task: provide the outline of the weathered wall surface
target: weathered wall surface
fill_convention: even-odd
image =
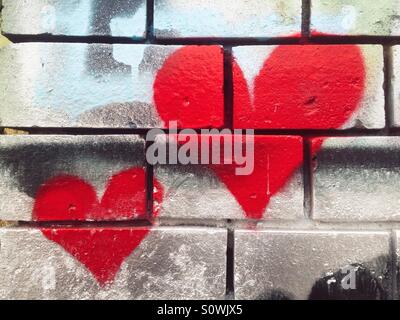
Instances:
[[[4,299],[284,299],[351,298],[397,299],[400,226],[400,40],[400,0],[365,1],[361,0],[256,0],[252,1],[172,0],[3,0],[1,31],[10,41],[0,38],[0,297]],[[144,155],[151,145],[144,140],[148,129],[166,127],[169,121],[176,121],[180,129],[222,128],[255,130],[254,170],[249,176],[235,176],[231,167],[175,164],[149,165]],[[343,290],[344,269],[355,268],[355,289]],[[154,143],[172,143],[163,139]]]

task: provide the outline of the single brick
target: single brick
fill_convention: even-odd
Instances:
[[[160,208],[160,216],[164,217],[208,219],[269,219],[283,220],[304,218],[303,207],[303,186],[302,163],[303,159],[302,138],[295,136],[255,136],[254,145],[254,164],[251,150],[245,152],[247,145],[230,143],[234,155],[238,151],[246,156],[246,165],[249,170],[248,175],[239,175],[237,171],[237,162],[234,160],[232,165],[226,164],[194,164],[182,165],[160,164],[155,166],[155,177],[164,188],[164,198]],[[218,140],[211,140],[208,135],[198,136],[198,141],[217,144]],[[167,140],[160,139],[156,144],[158,149],[166,145]],[[176,146],[176,140],[169,139],[168,149],[171,145]],[[225,151],[222,144],[221,155]],[[218,135],[212,136],[218,139]],[[226,138],[223,142],[229,142]]]
[[[143,128],[164,126],[170,121],[177,120],[180,126],[193,127],[218,127],[223,125],[224,100],[223,95],[223,61],[222,48],[218,46],[188,46],[184,47],[168,46],[127,45],[57,43],[21,43],[10,45],[0,50],[0,125],[5,126],[37,126],[52,127],[56,126],[79,127],[112,127]]]
[[[143,38],[145,34],[146,24],[146,0],[121,0],[117,1],[103,0],[77,0],[73,1],[57,0],[3,0],[2,21],[2,32],[8,34],[46,34],[76,36],[86,36],[90,35]]]
[[[280,46],[255,46],[237,47],[233,49],[234,60],[233,67],[234,95],[234,127],[239,128],[314,129],[382,128],[385,126],[383,81],[384,83],[383,62],[383,47],[378,45],[316,45],[302,46],[282,45]]]
[[[18,135],[16,136],[0,136],[0,220],[14,221],[47,220],[123,220],[139,218],[146,219],[146,196],[144,140],[135,135],[123,136],[30,136]],[[156,199],[163,194],[161,190],[155,195]]]
[[[350,298],[363,299],[384,299],[390,297],[391,279],[390,266],[389,232],[347,232],[325,231],[274,231],[236,230],[235,235],[235,299],[270,299],[274,300],[295,299],[346,299]],[[343,277],[355,275],[355,290],[346,290],[342,286]],[[350,279],[345,279],[344,284],[351,285]]]
[[[340,0],[336,1],[326,0],[311,0],[311,29],[317,32],[316,35],[323,33],[331,35],[376,36],[381,36],[400,35],[400,26],[398,17],[400,1],[396,0],[369,1],[361,0]]]
[[[335,138],[318,138],[313,140],[314,150],[319,151],[322,142],[322,147],[315,157],[313,180],[313,217],[318,220],[331,220],[384,221],[399,220],[399,202],[400,190],[399,186],[400,172],[400,138],[396,137],[339,137]]]
[[[398,46],[394,46],[393,49],[393,69],[392,82],[394,99],[393,104],[393,121],[392,125],[396,127],[400,127],[400,47]]]
[[[49,229],[5,228],[0,231],[0,268],[1,272],[0,287],[0,299],[169,299],[223,299],[225,294],[226,244],[226,230],[199,228],[119,228],[113,228]]]
[[[154,22],[155,32],[156,36],[160,38],[221,37],[267,37],[286,36],[300,33],[301,27],[301,1],[297,0],[274,0],[270,1],[256,0],[251,1],[243,0],[230,1],[196,0],[189,1],[181,0],[155,0]]]

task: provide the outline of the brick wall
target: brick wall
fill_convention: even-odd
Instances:
[[[400,0],[365,1],[361,0],[255,0],[251,1],[171,0],[2,0],[2,34],[12,42],[1,39],[0,50],[0,298],[47,299],[263,299],[352,298],[397,299],[398,242],[400,238],[400,130],[400,48]],[[144,139],[151,128],[165,128],[169,121],[177,121],[179,128],[255,129],[255,170],[250,176],[234,176],[220,167],[200,165],[149,165],[144,154],[152,145]],[[355,270],[355,289],[344,290],[342,281],[349,266]]]

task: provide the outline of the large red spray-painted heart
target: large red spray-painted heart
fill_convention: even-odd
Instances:
[[[90,184],[78,177],[64,175],[53,178],[46,182],[37,192],[33,213],[33,218],[38,221],[95,220],[146,218],[146,204],[145,173],[143,168],[133,168],[121,172],[111,177],[100,203],[97,198],[96,192]],[[131,254],[151,230],[145,227],[141,228],[116,227],[96,228],[84,228],[41,228],[42,233],[49,239],[57,243],[78,260],[90,271],[101,285],[111,282],[114,278],[125,258]],[[162,186],[154,179],[154,201],[160,203],[163,195]],[[154,215],[158,213],[157,207],[154,207]]]
[[[251,101],[248,85],[238,64],[233,60],[234,98],[234,128],[321,129],[340,128],[358,107],[362,98],[365,82],[365,70],[363,57],[360,48],[354,45],[311,45],[309,46],[278,46],[265,62],[254,82],[254,101]],[[220,126],[223,122],[223,93],[221,89],[223,76],[223,58],[220,46],[188,46],[178,50],[167,59],[157,75],[154,84],[154,100],[160,116],[164,122],[177,121],[180,128],[198,128],[206,126]],[[283,136],[280,144],[277,140],[271,145],[263,143],[261,138],[255,138],[255,168],[250,176],[236,176],[234,170],[237,165],[210,166],[234,196],[243,209],[247,217],[257,219],[261,218],[271,197],[283,187],[293,173],[302,163],[301,151],[295,155],[292,151],[294,147]],[[266,170],[266,163],[270,169]],[[273,188],[269,182],[273,181]]]

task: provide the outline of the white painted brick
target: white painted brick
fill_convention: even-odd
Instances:
[[[143,38],[145,34],[146,22],[146,0],[124,0],[120,1],[98,0],[79,0],[75,1],[55,0],[3,0],[2,3],[4,7],[2,11],[2,29],[3,33],[14,34],[48,34],[57,35],[80,36],[94,35],[137,38]]]
[[[332,35],[379,36],[396,36],[400,35],[400,21],[398,17],[400,10],[400,2],[396,0],[368,1],[362,0],[342,0],[338,1],[324,0],[311,0],[311,29],[319,33],[324,33]]]
[[[155,228],[151,230],[136,249],[125,258],[112,282],[100,285],[86,267],[58,244],[47,239],[38,229],[18,228],[8,228],[0,230],[0,270],[1,274],[0,285],[0,298],[5,299],[167,299],[223,299],[225,294],[226,230],[200,228]],[[88,241],[86,250],[96,249],[100,244]],[[100,263],[113,258],[101,254],[98,258]],[[141,229],[130,229],[134,233]],[[94,234],[101,231],[92,229]],[[110,238],[111,243],[116,238]],[[85,249],[79,253],[85,253]]]
[[[326,139],[322,146],[322,150],[317,154],[314,166],[313,183],[314,190],[313,199],[313,217],[318,220],[331,221],[347,221],[351,220],[362,221],[386,221],[399,220],[399,194],[400,163],[399,159],[400,141],[399,137],[338,137]],[[318,144],[319,138],[313,141]]]
[[[161,205],[159,217],[203,219],[236,219],[241,220],[246,218],[243,208],[239,204],[229,190],[207,166],[196,165],[174,166],[163,165],[156,167],[155,172],[156,177],[164,187],[165,197]],[[303,219],[303,195],[302,170],[299,169],[281,191],[272,197],[266,208],[263,219],[268,220],[284,220]]]
[[[388,271],[389,255],[389,233],[383,232],[347,232],[325,231],[275,231],[235,230],[235,299],[308,299],[311,291],[317,280],[323,278],[333,287],[336,283],[335,273],[352,264],[359,264],[370,270],[382,286],[383,290],[380,297],[390,293],[390,287],[391,279]],[[365,288],[359,288],[359,298]],[[324,296],[328,295],[327,289]]]
[[[98,45],[55,43],[51,44],[39,43],[25,43],[10,45],[0,50],[0,72],[2,76],[0,82],[0,95],[1,99],[0,120],[3,126],[46,126],[123,127],[146,127],[159,125],[160,121],[153,106],[152,87],[155,74],[163,60],[162,56],[174,50],[175,47],[154,49],[160,54],[159,61],[151,58],[155,53],[153,48],[142,45],[135,46],[127,45]]]
[[[190,1],[180,0],[155,0],[154,24],[156,36],[160,38],[221,37],[267,37],[286,36],[300,33],[301,27],[301,0],[274,0],[270,1],[256,0],[251,1],[241,0],[230,1],[226,0],[215,1],[211,0],[194,0]]]
[[[396,127],[400,127],[400,47],[398,46],[394,46],[393,49],[393,73],[392,77],[393,97],[393,121],[392,125]]]
[[[220,179],[217,172],[209,165],[194,164],[184,165],[156,165],[154,175],[164,189],[164,199],[160,206],[160,217],[177,218],[208,219],[236,219],[289,220],[304,219],[303,200],[304,191],[303,186],[302,161],[302,141],[300,137],[294,136],[255,136],[255,161],[259,161],[264,169],[269,168],[264,171],[257,170],[257,163],[250,177],[236,175],[232,176],[239,182],[236,188]],[[277,162],[286,162],[285,157],[277,158],[281,150],[287,150],[286,156],[290,158],[299,157],[299,165],[292,172],[292,168],[280,168]],[[271,195],[265,203],[262,192],[269,192],[268,185],[270,180],[274,181],[287,176],[288,172],[290,173],[280,189]],[[244,199],[237,197],[238,186],[243,187],[239,192],[244,193],[247,189],[254,190],[254,194]],[[259,204],[262,208],[262,212],[254,211],[248,211],[247,203],[253,204],[257,209]],[[260,189],[253,189],[257,182],[261,179]],[[166,140],[161,139],[156,142],[161,146]],[[176,142],[169,140],[172,145],[176,146]]]
[[[182,48],[174,46],[158,46],[115,44],[39,43],[22,43],[10,45],[0,49],[0,122],[1,126],[88,127],[148,128],[164,126],[169,120],[181,120],[182,126],[193,127],[217,127],[223,124],[223,62],[222,49],[218,46],[189,46]],[[182,114],[186,115],[192,112],[197,116],[190,117],[190,124],[179,118]],[[184,104],[188,101],[193,111],[179,109],[180,104]],[[178,72],[181,80],[177,80],[175,75],[167,71],[172,68]],[[198,110],[203,105],[211,106],[209,110]],[[181,69],[175,67],[176,63],[182,65]],[[161,69],[163,76],[158,78]],[[164,113],[158,114],[161,107]],[[185,63],[191,58],[190,64]]]

